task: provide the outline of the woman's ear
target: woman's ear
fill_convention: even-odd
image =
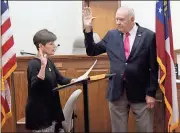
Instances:
[[[40,42],[39,47],[39,48],[43,48],[41,47],[43,46]]]

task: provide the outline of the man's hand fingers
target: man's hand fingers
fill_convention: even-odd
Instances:
[[[92,14],[91,9],[90,7],[85,7],[83,11],[85,16],[90,16],[91,18]]]
[[[149,102],[148,104],[147,102],[147,107],[148,109],[152,109],[154,107],[155,103],[153,102]]]
[[[150,105],[151,107],[150,103],[147,103],[147,108],[150,109]]]
[[[85,7],[84,12],[87,16],[88,14],[88,7]]]
[[[155,98],[147,95],[146,98],[146,102],[148,106],[148,108],[153,108],[155,104]]]
[[[152,103],[151,104],[151,108],[154,108],[155,102],[154,102]]]

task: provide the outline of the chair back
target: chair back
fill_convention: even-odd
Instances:
[[[82,34],[81,36],[77,36],[73,43],[73,45],[72,54],[77,55],[81,55],[86,54],[86,49],[84,41],[84,35]],[[93,36],[94,42],[97,43],[100,41],[100,36],[96,33],[94,31]]]
[[[69,98],[66,103],[63,110],[64,115],[65,119],[66,120],[62,122],[63,127],[65,131],[66,132],[70,132],[73,127],[73,121],[72,116],[76,106],[76,102],[82,91],[81,89],[78,89],[74,91]]]

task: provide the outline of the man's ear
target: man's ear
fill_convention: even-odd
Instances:
[[[131,17],[131,22],[134,22],[135,20],[135,18],[133,17]]]

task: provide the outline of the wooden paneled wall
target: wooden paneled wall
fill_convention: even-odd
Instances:
[[[106,92],[108,81],[108,79],[106,79],[95,83],[89,84],[89,104],[90,132],[111,132],[111,126],[108,106],[108,102],[106,98]],[[97,59],[98,59],[97,63],[90,74],[90,75],[94,75],[106,73],[109,73],[109,58],[105,55],[101,55],[97,57],[88,57],[85,55],[73,55],[69,56],[53,56],[52,59],[55,63],[61,73],[65,76],[72,78],[78,77],[79,76],[86,72],[86,71],[93,63]],[[25,116],[25,108],[27,96],[27,78],[26,74],[27,66],[27,62],[33,57],[18,57],[17,62],[18,62],[18,66],[15,72],[13,78],[14,82],[14,90],[12,90],[13,95],[16,96],[12,99],[13,111],[13,116],[9,119],[10,123],[4,125],[3,131],[16,131],[16,122]],[[157,99],[159,99],[156,104],[155,111],[154,129],[157,133],[157,131],[163,131],[164,129],[163,121],[164,121],[163,113],[164,109],[164,105],[162,101],[161,93],[157,93]],[[82,93],[79,99],[78,98],[76,113],[78,117],[75,121],[75,132],[84,132],[83,98],[83,94]],[[59,91],[61,99],[62,106],[64,106],[67,100],[73,91],[79,88],[82,89],[82,86],[79,85],[72,88]],[[135,131],[135,122],[132,113],[130,113],[129,124],[129,132]],[[156,115],[161,114],[163,115]]]

